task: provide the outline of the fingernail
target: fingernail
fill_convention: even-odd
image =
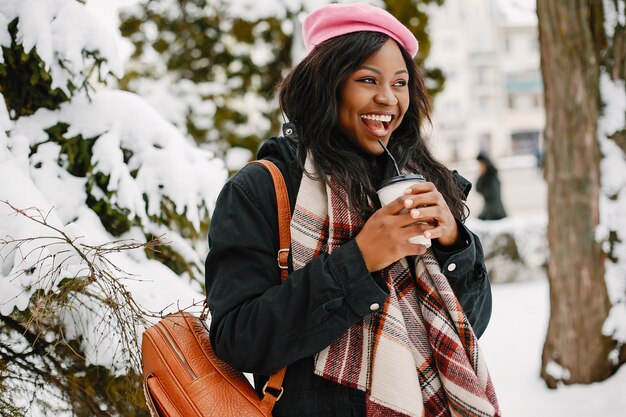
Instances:
[[[419,217],[420,213],[420,211],[416,209],[412,209],[410,213],[412,218],[416,218],[415,219]]]
[[[425,232],[424,235],[425,237],[429,238],[431,237],[431,233],[429,232]]]
[[[413,202],[411,199],[406,199],[404,202],[405,207],[409,208],[410,207],[412,206]]]
[[[404,194],[410,194],[412,193],[412,189],[410,188],[408,188],[404,190]]]

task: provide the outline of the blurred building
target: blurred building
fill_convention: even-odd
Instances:
[[[445,0],[443,7],[432,7],[429,24],[432,43],[428,64],[443,70],[446,76],[445,90],[437,96],[434,103],[432,140],[434,153],[444,161],[456,161],[474,158],[480,150],[486,151],[494,157],[521,155],[540,155],[545,118],[543,104],[543,85],[541,79],[537,19],[533,0]]]

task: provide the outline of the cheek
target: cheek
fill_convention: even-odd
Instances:
[[[401,97],[403,98],[399,100],[400,104],[400,106],[401,118],[404,119],[404,116],[409,109],[410,103],[410,101],[408,95],[405,97]]]
[[[339,126],[344,132],[347,128],[349,123],[349,113],[346,109],[342,107],[339,111],[338,120]]]
[[[400,97],[399,98],[400,107],[403,115],[407,111],[410,104],[410,99],[408,94],[405,94]]]
[[[408,97],[409,96],[405,97],[399,98],[399,104],[400,112],[401,112],[398,119],[398,125],[401,123],[408,109],[410,101]]]

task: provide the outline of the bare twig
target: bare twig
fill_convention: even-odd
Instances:
[[[40,290],[32,299],[33,305],[27,327],[33,327],[39,331],[53,327],[62,335],[60,314],[64,314],[65,320],[70,318],[78,329],[85,325],[85,313],[89,313],[97,323],[94,332],[100,332],[102,339],[111,337],[111,330],[119,340],[120,346],[113,347],[118,353],[122,353],[132,369],[140,370],[139,344],[139,330],[147,326],[149,317],[160,317],[153,312],[147,311],[137,304],[132,295],[126,288],[123,281],[134,276],[118,267],[107,257],[111,254],[140,249],[154,250],[163,243],[163,235],[144,243],[134,240],[119,240],[97,245],[81,244],[81,238],[68,235],[65,231],[49,222],[50,213],[33,207],[25,209],[18,208],[7,201],[2,201],[17,216],[22,216],[51,232],[42,236],[17,239],[7,236],[0,239],[0,250],[7,248],[9,253],[4,253],[4,257],[17,254],[18,261],[11,279],[17,279],[26,274],[38,274],[32,287]],[[62,341],[79,355],[62,336]]]

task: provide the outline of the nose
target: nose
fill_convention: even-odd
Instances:
[[[398,103],[398,99],[391,88],[386,86],[381,86],[374,97],[374,101],[379,104],[386,105],[394,105]]]

